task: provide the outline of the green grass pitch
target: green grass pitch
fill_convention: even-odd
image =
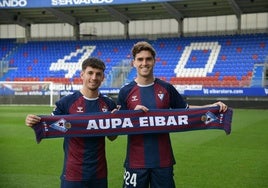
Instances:
[[[174,167],[174,178],[176,182],[176,187],[183,188],[206,188],[210,187],[217,188],[268,188],[268,110],[254,110],[232,109],[234,110],[231,134],[227,136],[223,130],[205,130],[176,133],[171,133],[172,143],[177,164]],[[49,114],[53,108],[44,106],[0,106],[0,188],[56,188],[60,186],[60,181],[59,177],[61,172],[63,159],[62,142],[62,138],[52,139],[45,139],[39,144],[35,143],[34,132],[26,126],[24,120],[28,113],[41,114]],[[107,141],[107,153],[109,180],[109,188],[117,188],[121,187],[123,178],[123,163],[125,155],[126,143],[126,136],[121,136],[113,142]]]

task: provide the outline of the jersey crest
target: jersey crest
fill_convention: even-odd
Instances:
[[[79,106],[77,108],[77,112],[81,113],[84,112],[83,107]]]
[[[138,101],[138,99],[136,95],[132,96],[131,95],[131,100],[132,102],[137,101]]]
[[[107,106],[103,106],[102,108],[102,112],[107,112],[108,111],[108,107]]]
[[[162,101],[164,97],[164,95],[161,91],[157,94],[159,98],[161,101]]]

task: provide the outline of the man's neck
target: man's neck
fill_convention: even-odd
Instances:
[[[151,77],[146,78],[148,77],[137,77],[135,80],[136,83],[142,85],[148,85],[153,83],[155,79],[153,76]]]
[[[85,96],[87,98],[97,98],[99,95],[99,91],[97,90],[91,90],[83,88],[79,91],[83,94],[81,95]]]

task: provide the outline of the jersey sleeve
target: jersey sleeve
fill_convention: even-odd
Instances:
[[[108,104],[110,109],[109,110],[111,111],[115,109],[116,108],[116,104],[111,98],[107,98],[109,99],[109,104]]]
[[[66,113],[66,109],[65,111],[66,107],[65,109],[64,104],[62,101],[63,100],[60,100],[55,103],[55,107],[53,111],[52,110],[52,115],[65,115]]]
[[[170,104],[171,108],[182,108],[186,109],[188,108],[188,104],[187,103],[183,98],[181,94],[177,91],[173,85],[170,85],[169,89],[170,91]]]
[[[125,100],[127,96],[124,94],[127,93],[123,90],[125,89],[121,89],[118,95],[117,101],[117,105],[121,106],[120,107],[120,110],[128,110],[127,107],[127,105]]]

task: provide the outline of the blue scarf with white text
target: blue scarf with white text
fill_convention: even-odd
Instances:
[[[227,135],[231,133],[231,127],[233,111],[230,107],[224,112],[219,112],[219,107],[208,107],[210,108],[187,109],[150,109],[147,113],[140,110],[121,110],[114,113],[108,112],[101,112],[81,114],[61,115],[52,116],[50,115],[40,115],[41,119],[40,123],[37,124],[32,127],[35,133],[37,143],[40,143],[42,139],[46,138],[69,137],[85,137],[102,136],[125,135],[135,134],[158,133],[180,132],[196,130],[215,129],[220,129],[225,131]]]

